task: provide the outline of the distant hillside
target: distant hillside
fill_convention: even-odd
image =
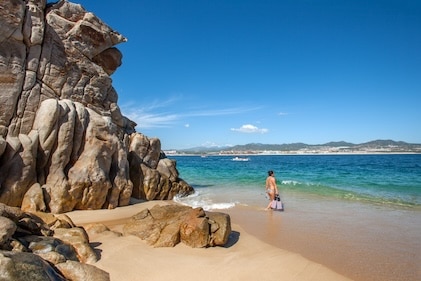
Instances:
[[[249,143],[251,144],[233,146],[225,149],[225,151],[249,151],[247,150],[254,151],[283,151],[296,150],[303,149],[309,147],[309,145],[303,143],[281,144],[269,144],[253,143]]]
[[[211,147],[202,146],[198,147],[195,147],[186,149],[178,150],[177,151],[179,152],[195,154],[207,153],[216,152],[222,151],[231,148],[228,146],[213,146]]]
[[[331,142],[321,145],[324,146],[339,147],[343,147],[347,146],[351,147],[356,145],[355,144],[343,141],[338,141],[340,142]]]
[[[406,143],[402,141],[384,140],[374,140],[367,142],[358,144],[342,141],[330,142],[323,144],[319,144],[313,145],[302,143],[278,144],[273,144],[251,143],[243,145],[238,145],[227,147],[197,147],[189,149],[179,150],[177,151],[181,153],[191,153],[195,154],[200,153],[217,153],[215,152],[224,153],[253,153],[266,151],[271,152],[275,151],[280,152],[304,152],[308,151],[319,152],[361,152],[365,151],[380,152],[410,152],[421,153],[421,144]]]
[[[360,145],[365,146],[402,146],[407,147],[416,146],[420,146],[420,144],[412,144],[401,141],[385,140],[375,140],[373,141],[372,141],[360,144]]]

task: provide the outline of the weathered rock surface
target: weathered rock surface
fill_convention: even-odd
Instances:
[[[159,206],[157,205],[150,209],[146,209],[132,217],[130,221],[123,226],[123,235],[134,235],[145,241],[150,245],[156,247],[172,247],[181,242],[191,247],[198,248],[213,246],[224,246],[228,241],[229,236],[231,232],[231,223],[229,215],[223,213],[211,212],[206,212],[201,208],[192,208],[187,206],[173,205]]]
[[[97,260],[97,256],[89,243],[89,237],[83,228],[75,226],[68,216],[39,213],[35,214],[23,212],[18,207],[11,207],[0,203],[0,280],[17,281],[56,280],[92,280],[105,281],[110,280],[109,274],[93,265]],[[36,215],[41,214],[44,219]]]
[[[112,208],[129,204],[130,197],[149,200],[160,199],[172,199],[176,194],[185,195],[193,192],[192,187],[179,178],[175,161],[169,159],[162,153],[159,139],[148,137],[135,131],[136,124],[122,115],[117,103],[118,97],[109,76],[121,65],[122,55],[115,45],[126,41],[125,37],[110,28],[93,14],[88,12],[81,6],[63,0],[53,4],[46,4],[46,0],[30,0],[26,1],[2,0],[0,4],[0,105],[0,197],[0,202],[30,211],[42,211],[61,213],[77,209],[89,209]]]
[[[31,253],[21,252],[6,252],[0,250],[0,264],[2,265],[2,269],[0,275],[0,281],[64,281],[68,280],[62,275],[58,272],[54,270],[52,266],[46,261],[40,257],[36,255]]]
[[[67,260],[65,263],[61,263],[56,266],[66,279],[71,280],[75,280],[104,281],[110,281],[110,274],[94,266],[89,264],[85,264]]]

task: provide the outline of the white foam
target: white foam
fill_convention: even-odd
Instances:
[[[218,210],[233,208],[236,204],[236,202],[214,202],[209,198],[200,194],[199,192],[196,192],[186,197],[175,196],[173,200],[173,201],[183,205],[193,207],[191,208],[196,208],[200,207],[204,209],[205,211]]]
[[[283,180],[282,179],[281,184],[290,185],[295,185],[300,184],[300,182],[292,180]]]

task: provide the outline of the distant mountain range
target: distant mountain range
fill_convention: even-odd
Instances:
[[[358,144],[343,141],[331,142],[314,145],[302,143],[278,144],[273,144],[251,143],[243,145],[228,146],[222,147],[196,147],[187,149],[177,150],[177,153],[185,153],[194,154],[213,153],[248,153],[271,152],[281,152],[316,153],[330,152],[334,153],[347,152],[351,153],[364,152],[374,152],[395,153],[402,152],[421,153],[421,144],[406,143],[402,141],[384,140],[375,140]]]

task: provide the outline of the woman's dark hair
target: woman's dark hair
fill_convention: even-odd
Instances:
[[[269,176],[271,176],[275,173],[271,170],[269,170],[268,173]]]

